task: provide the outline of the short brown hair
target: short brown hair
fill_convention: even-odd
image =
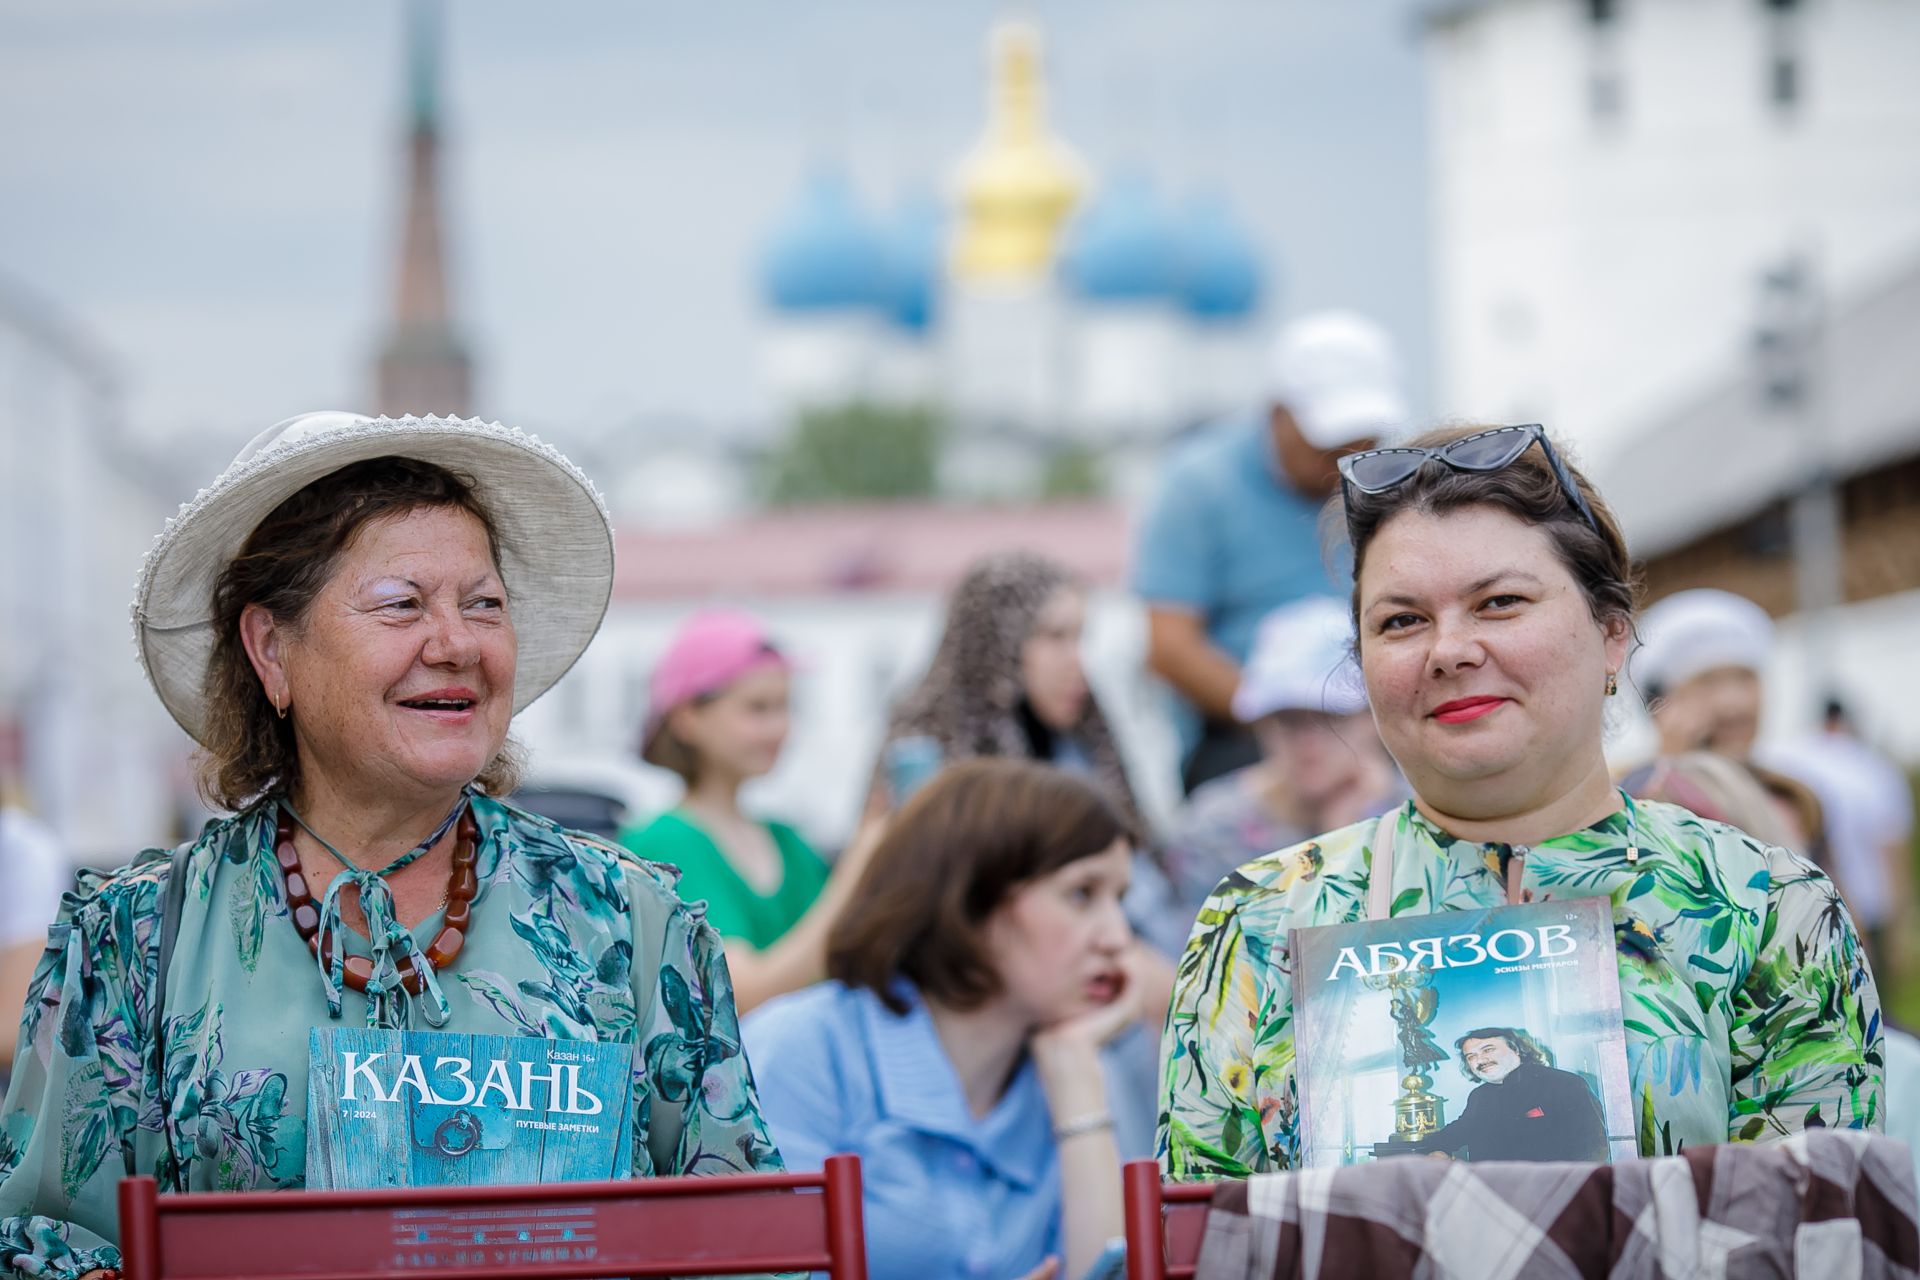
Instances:
[[[297,787],[299,766],[292,721],[278,716],[248,658],[240,633],[240,615],[250,603],[265,607],[278,624],[297,627],[360,531],[373,521],[399,518],[421,508],[450,507],[472,514],[485,528],[496,572],[500,562],[497,524],[478,498],[472,478],[420,460],[389,456],[354,463],[314,481],[284,500],[255,529],[216,582],[212,610],[215,638],[204,677],[206,709],[198,764],[202,794],[212,803],[236,811],[269,792]],[[508,741],[476,780],[491,794],[501,795],[518,785],[518,750]]]
[[[1370,543],[1388,519],[1408,509],[1439,516],[1471,506],[1490,506],[1544,530],[1561,562],[1580,587],[1595,621],[1604,624],[1617,618],[1632,626],[1640,593],[1637,573],[1616,519],[1601,495],[1556,442],[1556,450],[1595,518],[1597,531],[1569,500],[1540,446],[1532,445],[1508,466],[1491,472],[1459,472],[1438,461],[1429,461],[1399,486],[1374,495],[1343,486],[1343,506],[1353,557],[1352,608],[1359,636],[1359,575]],[[1408,446],[1434,448],[1490,428],[1474,425],[1433,430],[1405,442]]]
[[[909,979],[927,997],[958,1009],[975,1008],[1001,991],[999,973],[981,935],[985,918],[1023,884],[1106,849],[1130,834],[1121,816],[1093,785],[1060,769],[1032,761],[982,757],[951,765],[933,778],[896,815],[827,937],[827,975],[849,986],[868,989],[897,1014],[907,1007],[894,988],[897,979]]]

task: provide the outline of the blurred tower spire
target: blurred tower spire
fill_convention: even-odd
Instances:
[[[986,133],[961,164],[956,178],[962,217],[952,257],[954,273],[962,280],[1030,279],[1046,275],[1053,263],[1060,229],[1075,206],[1086,183],[1085,169],[1078,157],[1048,130],[1040,35],[1031,24],[1006,21],[995,28],[991,43],[989,116]]]
[[[378,361],[378,408],[383,414],[466,414],[471,412],[471,364],[464,342],[453,326],[449,305],[438,185],[440,32],[440,0],[409,0],[407,52],[409,120],[407,192],[391,328]]]

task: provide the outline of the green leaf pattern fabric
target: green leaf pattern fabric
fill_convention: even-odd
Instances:
[[[167,1190],[297,1189],[305,1185],[307,1029],[329,1021],[315,962],[287,916],[268,811],[257,808],[207,825],[187,866],[188,890],[169,983],[165,1063],[157,1061],[149,1011],[169,854],[155,849],[113,875],[88,875],[66,901],[32,980],[12,1086],[0,1113],[0,1273],[68,1278],[118,1263],[115,1184],[125,1172],[153,1173]],[[455,1012],[444,1030],[634,1044],[634,1174],[725,1174],[783,1168],[759,1112],[718,937],[673,891],[674,872],[477,794],[479,888],[466,947],[441,981]],[[365,1023],[367,997],[348,991],[343,1014],[349,1026]],[[384,1025],[407,1025],[408,1007],[395,1000],[375,1012]],[[438,912],[414,930],[423,947],[442,926]],[[365,939],[349,936],[349,950],[365,955]]]
[[[1531,848],[1522,861],[1527,900],[1604,896],[1612,899],[1628,1058],[1642,1156],[1664,1155],[1698,1144],[1779,1139],[1812,1126],[1883,1129],[1881,1016],[1877,992],[1853,923],[1828,878],[1800,857],[1672,805],[1635,802],[1594,826]],[[1506,901],[1498,847],[1456,839],[1432,824],[1409,802],[1392,813],[1259,858],[1224,878],[1203,906],[1181,959],[1162,1051],[1164,1101],[1158,1125],[1158,1155],[1168,1177],[1184,1180],[1228,1178],[1295,1167],[1299,1149],[1288,929],[1365,919],[1376,822],[1396,823],[1391,915],[1490,907]]]

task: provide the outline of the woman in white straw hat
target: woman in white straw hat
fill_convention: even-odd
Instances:
[[[521,432],[471,419],[377,419],[327,412],[288,420],[264,433],[166,527],[145,562],[133,611],[141,661],[167,709],[201,745],[203,790],[230,810],[179,852],[154,851],[69,895],[31,988],[12,1091],[0,1116],[0,1270],[70,1278],[116,1269],[115,1184],[126,1173],[153,1173],[166,1191],[297,1188],[307,1183],[308,1028],[329,1024],[633,1044],[633,1174],[778,1170],[741,1045],[719,940],[655,868],[501,802],[516,772],[508,722],[571,667],[601,624],[612,583],[612,530],[591,483],[559,453]]]

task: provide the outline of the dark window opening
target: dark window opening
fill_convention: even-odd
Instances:
[[[1792,541],[1790,507],[1785,503],[1775,503],[1731,531],[1730,541],[1740,553],[1759,558],[1786,558],[1792,554]]]
[[[1799,55],[1805,7],[1800,0],[1762,0],[1762,6],[1769,16],[1769,59],[1765,74],[1765,91],[1767,100],[1782,115],[1790,114],[1799,104],[1804,93],[1803,72]]]
[[[1596,123],[1608,123],[1616,120],[1623,114],[1624,94],[1619,74],[1611,71],[1597,70],[1591,76],[1589,82],[1589,111]]]
[[[1775,107],[1790,108],[1798,103],[1800,91],[1800,80],[1798,60],[1789,53],[1777,53],[1772,59],[1769,80],[1769,96]]]

